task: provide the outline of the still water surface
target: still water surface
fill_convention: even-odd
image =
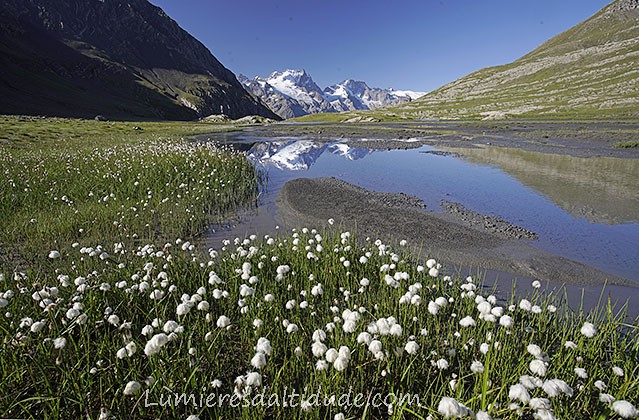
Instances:
[[[497,147],[436,149],[428,146],[404,150],[375,150],[356,146],[358,139],[321,142],[300,138],[263,138],[241,133],[217,139],[248,151],[248,156],[268,172],[268,183],[256,211],[244,216],[243,222],[230,230],[213,234],[211,240],[254,233],[272,233],[278,223],[276,202],[280,187],[289,180],[302,177],[335,177],[370,190],[413,194],[424,200],[429,210],[440,211],[441,200],[455,201],[474,211],[496,215],[538,234],[539,239],[532,242],[536,247],[625,277],[639,283],[639,160],[611,158],[580,158],[562,155],[553,155]]]

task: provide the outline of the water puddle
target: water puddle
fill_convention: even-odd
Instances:
[[[280,188],[288,181],[295,178],[335,177],[370,190],[412,194],[424,200],[429,211],[441,211],[440,202],[444,200],[455,201],[474,211],[498,216],[514,224],[537,233],[538,237],[532,244],[539,248],[639,282],[639,165],[639,160],[610,158],[580,158],[563,155],[553,155],[494,147],[470,148],[435,148],[428,146],[399,150],[373,149],[359,146],[373,143],[360,139],[354,139],[319,142],[309,138],[291,137],[266,138],[237,133],[217,139],[246,151],[248,157],[268,172],[268,182],[257,209],[242,216],[242,221],[229,229],[211,233],[208,244],[217,244],[221,239],[249,234],[273,233],[279,223],[276,202]]]

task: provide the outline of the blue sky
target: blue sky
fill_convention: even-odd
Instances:
[[[370,86],[429,91],[483,67],[507,63],[525,54],[546,40],[587,18],[611,1],[604,0],[381,0],[356,1],[352,0],[149,0],[159,6],[181,26],[198,39],[228,68],[237,74],[266,76],[273,71],[289,68],[306,69],[321,88],[348,78],[366,81]]]

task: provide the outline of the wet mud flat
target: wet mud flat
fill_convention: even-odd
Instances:
[[[335,178],[299,178],[287,182],[280,191],[278,209],[283,222],[290,226],[323,226],[330,217],[346,229],[355,229],[359,234],[391,241],[405,239],[422,250],[423,254],[433,257],[447,264],[484,270],[498,270],[530,278],[559,283],[594,285],[607,283],[627,286],[634,285],[631,281],[584,264],[537,249],[527,239],[514,239],[500,232],[491,231],[481,224],[470,224],[457,213],[438,213],[425,211],[421,206],[415,206],[413,200],[396,199],[397,193],[371,193],[361,188]]]

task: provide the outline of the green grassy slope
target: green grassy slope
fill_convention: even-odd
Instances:
[[[459,79],[432,92],[421,99],[392,109],[398,117],[411,118],[504,118],[512,116],[521,117],[604,119],[613,118],[627,119],[639,117],[639,3],[635,0],[618,0],[585,21],[546,42],[536,49],[512,63],[483,69]]]

